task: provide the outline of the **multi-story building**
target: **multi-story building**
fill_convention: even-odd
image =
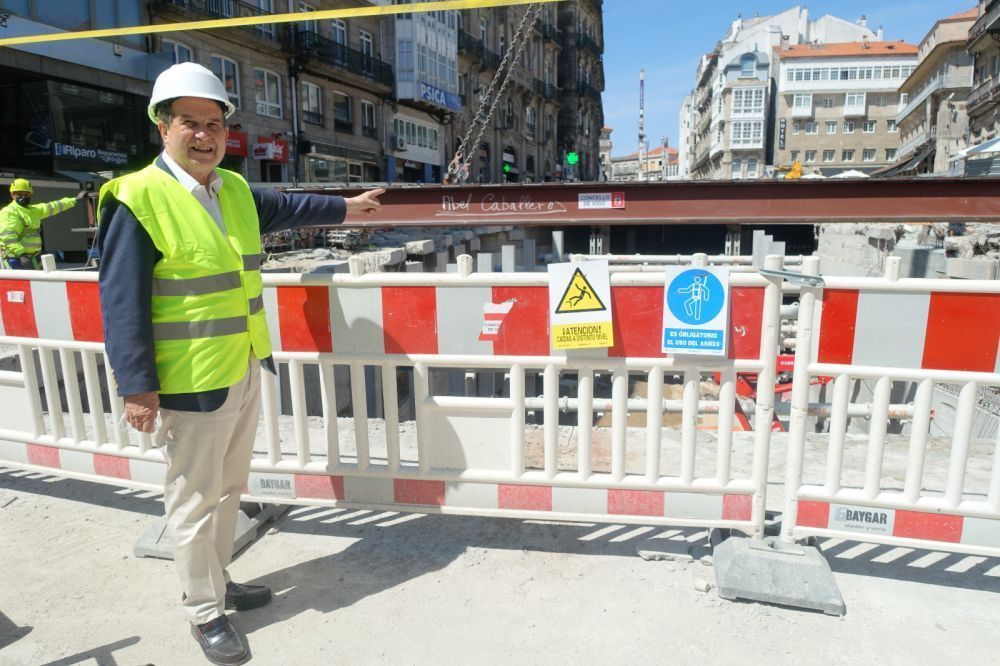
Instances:
[[[555,180],[559,177],[556,123],[562,93],[557,82],[557,65],[564,41],[562,33],[557,27],[555,7],[544,6],[540,16],[530,25],[519,56],[513,51],[518,45],[515,39],[524,17],[525,7],[473,9],[461,12],[459,18],[458,47],[459,61],[458,86],[462,107],[453,119],[448,129],[450,161],[468,134],[470,145],[479,138],[478,146],[468,145],[464,148],[471,156],[469,181],[474,182],[538,182]],[[509,75],[505,79],[496,77],[505,56],[508,60]],[[493,107],[481,109],[484,97],[489,107],[491,100],[497,100]],[[484,131],[482,122],[472,123],[477,117],[487,121]]]
[[[612,180],[612,157],[613,143],[611,136],[613,129],[605,125],[602,129],[599,139],[600,169],[599,180]]]
[[[773,159],[775,165],[802,164],[804,174],[817,173],[827,176],[850,170],[868,173],[897,161],[901,141],[895,119],[909,101],[898,92],[899,87],[916,68],[917,46],[901,42],[874,42],[863,40],[856,42],[808,44],[775,48],[777,88],[775,111],[776,138]]]
[[[610,180],[622,182],[648,182],[674,180],[678,178],[678,150],[670,147],[658,146],[646,152],[642,160],[638,152],[611,158],[612,170],[612,176]]]
[[[896,163],[882,171],[882,175],[912,175],[928,173],[948,173],[952,165],[952,157],[967,145],[968,117],[966,113],[966,99],[971,91],[973,67],[972,58],[965,48],[969,30],[979,13],[976,8],[937,21],[918,46],[918,63],[916,68],[899,87],[899,94],[907,98],[907,104],[897,113],[896,122],[901,143]]]
[[[775,100],[773,96],[775,72],[773,48],[805,44],[815,44],[880,39],[881,29],[876,33],[870,30],[864,17],[853,23],[831,16],[810,20],[806,8],[794,7],[776,15],[735,20],[713,52],[702,57],[696,75],[696,85],[691,94],[691,112],[681,116],[680,145],[687,154],[680,160],[687,165],[691,179],[713,179],[739,177],[763,177],[773,160]]]
[[[691,170],[690,160],[693,137],[694,106],[692,96],[687,94],[682,101],[679,113],[679,122],[678,175],[679,179],[689,179]]]
[[[603,0],[570,0],[558,4],[559,26],[564,35],[564,43],[559,62],[559,83],[563,92],[558,119],[558,143],[563,156],[562,165],[563,179],[584,181],[597,179],[600,166],[599,139],[600,129],[605,125],[601,94],[605,87],[603,64]],[[571,154],[577,155],[576,163],[566,159]]]
[[[969,119],[969,146],[977,146],[1000,136],[1000,0],[979,0],[976,19],[969,31],[966,47],[974,60],[973,88],[966,102],[966,109]],[[1000,157],[994,157],[995,153],[967,162],[966,172],[970,174],[1000,174]]]
[[[131,36],[113,40],[93,39],[14,46],[0,49],[0,91],[3,101],[0,117],[0,169],[8,173],[35,178],[58,176],[58,172],[113,172],[136,169],[148,164],[157,151],[145,111],[153,79],[171,63],[168,58],[148,51],[144,36]],[[145,22],[144,4],[138,0],[120,0],[108,23],[105,15],[91,14],[89,2],[70,10],[61,3],[4,2],[5,27],[0,34],[6,37],[41,34],[49,32],[134,25]]]

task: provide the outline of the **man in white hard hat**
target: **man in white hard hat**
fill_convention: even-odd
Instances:
[[[30,182],[24,178],[14,178],[10,185],[11,203],[0,210],[0,258],[12,269],[29,269],[38,268],[38,257],[42,250],[41,220],[73,208],[87,193],[81,190],[75,197],[67,197],[40,204],[32,204],[33,188]]]
[[[235,110],[221,81],[206,68],[190,62],[169,67],[155,82],[147,113],[159,130],[165,149],[150,167],[104,184],[98,204],[98,247],[101,254],[100,289],[106,349],[129,424],[141,432],[154,433],[158,414],[161,420],[154,442],[163,449],[168,465],[164,489],[166,516],[183,593],[181,601],[194,635],[210,662],[235,665],[249,659],[249,647],[232,625],[224,610],[250,610],[270,602],[269,588],[232,582],[226,569],[231,559],[240,496],[247,482],[259,411],[260,365],[274,372],[262,295],[260,234],[296,227],[339,224],[349,215],[379,210],[379,188],[352,198],[287,193],[251,188],[239,174],[218,168],[226,149],[226,120]]]

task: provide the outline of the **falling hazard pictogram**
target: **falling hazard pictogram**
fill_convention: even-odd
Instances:
[[[599,312],[608,309],[598,296],[582,271],[576,268],[554,313],[558,314],[588,312]]]

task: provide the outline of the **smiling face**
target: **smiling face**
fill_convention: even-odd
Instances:
[[[201,184],[207,186],[211,175],[224,157],[227,132],[223,111],[218,102],[208,99],[189,97],[175,99],[172,105],[172,117],[169,125],[161,121],[158,126],[166,150],[174,161]]]

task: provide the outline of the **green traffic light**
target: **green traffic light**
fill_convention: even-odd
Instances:
[[[503,167],[503,171],[506,173],[510,173],[511,169],[511,165],[509,164],[504,164]]]
[[[575,152],[568,152],[566,156],[566,160],[567,164],[571,165],[575,165],[579,160],[579,155]]]

